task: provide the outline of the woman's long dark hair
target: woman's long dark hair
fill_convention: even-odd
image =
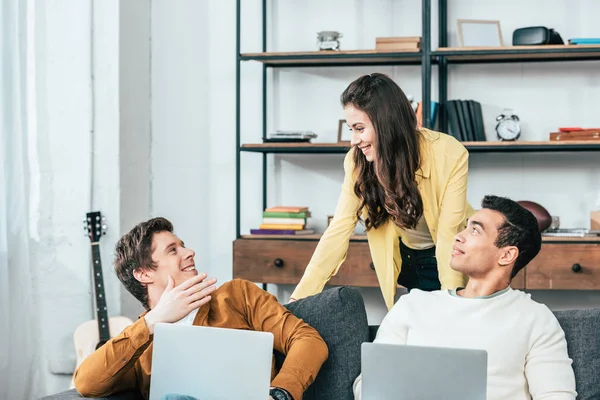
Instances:
[[[374,162],[368,162],[361,152],[354,150],[355,171],[357,175],[354,191],[362,202],[357,214],[360,219],[362,210],[366,205],[368,214],[365,224],[367,230],[380,227],[391,218],[397,226],[404,228],[415,228],[423,213],[423,205],[414,175],[420,166],[419,142],[422,136],[418,133],[416,116],[406,95],[394,81],[384,74],[374,73],[359,78],[350,84],[341,95],[341,102],[343,107],[351,105],[366,113],[374,126],[376,141],[374,148],[375,152]]]

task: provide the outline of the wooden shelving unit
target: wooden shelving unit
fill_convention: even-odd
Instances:
[[[316,234],[296,235],[241,235],[241,239],[248,239],[257,240],[264,239],[287,240],[298,240],[302,241],[307,240],[320,240],[322,234]],[[600,236],[570,237],[564,237],[542,236],[543,243],[600,243]],[[350,240],[355,241],[367,241],[366,235],[353,235]]]
[[[355,65],[396,65],[400,64],[409,65],[416,65],[421,63],[421,52],[417,49],[411,49],[401,52],[385,52],[373,50],[331,51],[291,52],[275,52],[245,53],[240,55],[239,61],[259,61],[267,66],[284,67],[334,66],[346,65],[348,66]]]
[[[465,147],[472,153],[498,153],[521,152],[563,152],[600,151],[600,140],[598,141],[543,141],[527,142],[523,141],[507,142],[495,142],[491,141],[481,142],[462,142]],[[333,154],[346,153],[350,148],[350,144],[328,143],[260,143],[256,144],[245,144],[241,146],[240,151],[246,152],[267,153],[291,154],[300,153],[312,153],[316,154],[321,153]]]
[[[262,107],[262,134],[255,137],[256,142],[268,136],[268,113],[267,108],[269,93],[267,86],[268,70],[282,68],[362,66],[377,65],[420,65],[423,113],[423,126],[431,128],[430,113],[432,66],[437,66],[438,77],[439,131],[448,132],[448,123],[445,106],[448,101],[448,84],[451,66],[459,64],[490,64],[499,63],[595,61],[600,59],[600,45],[564,45],[463,48],[449,47],[448,22],[448,0],[438,1],[438,19],[439,49],[431,51],[431,0],[423,0],[420,8],[422,38],[421,49],[392,52],[383,52],[375,50],[270,52],[267,47],[267,13],[265,1],[262,8],[262,53],[241,53],[240,45],[241,0],[237,0],[236,85],[236,239],[233,244],[234,276],[265,283],[296,284],[302,276],[322,234],[302,235],[242,235],[240,224],[241,196],[241,153],[254,153],[262,156],[262,189],[263,209],[267,207],[267,159],[274,154],[344,154],[351,148],[348,143],[241,143],[241,65],[249,62],[260,63],[263,71],[262,82]],[[542,250],[529,266],[513,280],[514,287],[533,289],[600,290],[600,237],[543,237]],[[600,141],[563,141],[509,142],[487,141],[483,142],[462,142],[470,153],[555,153],[600,152]],[[353,235],[346,260],[330,284],[376,287],[378,283],[373,267],[366,235]]]
[[[484,142],[462,142],[470,153],[495,153],[518,152],[569,152],[592,151],[600,151],[600,141],[530,141],[498,142],[486,141]]]
[[[534,62],[557,61],[600,60],[600,46],[596,45],[547,45],[545,46],[518,46],[496,47],[458,48],[441,47],[431,53],[434,57],[445,57],[449,63],[490,63],[513,62]]]
[[[241,235],[241,238],[246,239],[254,239],[252,240],[261,239],[269,239],[292,240],[320,240],[322,234],[305,234],[303,235]],[[353,235],[349,240],[356,241],[367,241],[366,235]]]

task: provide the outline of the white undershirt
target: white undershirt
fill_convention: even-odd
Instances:
[[[198,309],[195,309],[186,316],[180,320],[174,323],[175,324],[187,326],[192,326],[196,316]]]
[[[529,294],[510,288],[496,296],[485,298],[473,298],[455,297],[445,290],[426,292],[416,289],[401,297],[381,323],[375,342],[384,343],[487,350],[488,356],[487,400],[539,400],[574,400],[576,396],[574,374],[571,360],[568,355],[564,333],[553,313],[545,305],[534,302]],[[354,384],[355,399],[360,399],[361,383],[361,375]]]
[[[398,236],[401,237],[403,243],[409,248],[417,250],[422,250],[431,248],[435,245],[429,229],[424,217],[421,216],[414,229],[404,229],[396,226]]]

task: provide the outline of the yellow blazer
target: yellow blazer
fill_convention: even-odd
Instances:
[[[455,235],[466,226],[466,220],[475,212],[466,200],[468,171],[468,152],[462,144],[449,135],[421,128],[422,139],[420,144],[421,166],[417,172],[416,177],[423,204],[423,214],[435,245],[439,277],[442,289],[451,289],[462,286],[466,283],[466,277],[450,268],[449,263]],[[344,161],[345,177],[335,213],[329,226],[323,235],[308,265],[302,278],[291,297],[297,299],[306,297],[320,292],[331,277],[335,275],[346,258],[350,239],[358,220],[356,213],[361,202],[354,192],[355,181],[353,155],[354,147],[347,154]],[[401,269],[401,260],[398,234],[394,224],[391,220],[382,226],[368,231],[367,236],[372,259],[386,305],[389,309],[393,306],[397,283],[397,278]],[[365,209],[362,216],[366,217]]]

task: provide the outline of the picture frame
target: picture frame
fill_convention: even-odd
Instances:
[[[503,47],[504,45],[502,37],[500,21],[496,20],[483,20],[461,19],[457,19],[457,29],[459,45],[461,47]]]
[[[345,129],[346,125],[346,120],[344,120],[340,119],[338,123],[338,136],[337,141],[338,143],[349,144],[351,140],[352,134],[352,133],[349,129]]]

